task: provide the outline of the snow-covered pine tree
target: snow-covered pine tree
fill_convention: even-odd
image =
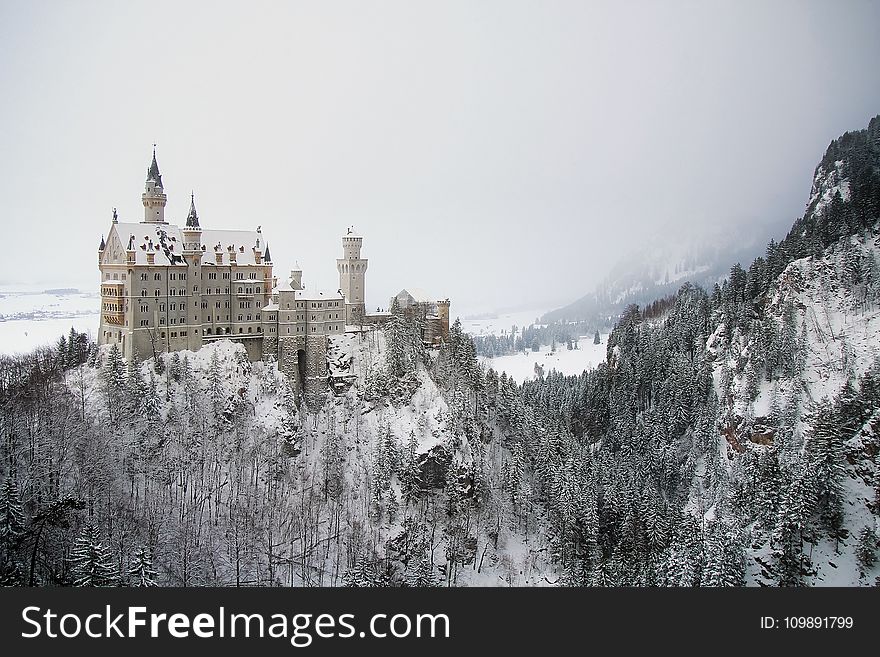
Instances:
[[[149,548],[145,546],[141,546],[138,550],[128,570],[128,585],[136,587],[153,587],[157,586],[156,578],[157,574],[154,568],[152,554]]]
[[[824,527],[836,537],[843,521],[843,495],[842,484],[845,476],[844,449],[844,441],[838,415],[834,406],[825,398],[811,412],[811,424],[806,443],[806,453],[818,511]]]
[[[114,565],[108,548],[104,545],[97,527],[94,523],[89,523],[83,529],[74,544],[69,560],[71,567],[71,575],[74,586],[89,587],[108,587],[117,586],[120,580],[118,571]]]
[[[25,532],[25,526],[24,515],[20,499],[15,472],[13,471],[8,473],[0,490],[0,547],[2,545],[4,565],[11,563],[15,558],[15,552]]]

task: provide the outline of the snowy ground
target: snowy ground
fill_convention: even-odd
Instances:
[[[482,356],[479,361],[499,372],[505,372],[517,382],[534,379],[536,375],[535,365],[542,368],[545,375],[554,370],[566,375],[577,375],[588,369],[592,369],[605,360],[608,334],[603,334],[599,345],[593,344],[593,337],[581,337],[578,342],[578,349],[568,350],[565,345],[558,345],[555,353],[551,355],[549,345],[543,345],[538,353],[530,351],[491,358]]]
[[[462,330],[467,333],[476,336],[500,335],[509,332],[514,325],[521,329],[533,324],[539,324],[537,319],[547,312],[546,308],[498,314],[484,319],[461,319]]]
[[[55,342],[63,335],[69,333],[71,328],[94,335],[98,328],[100,299],[97,293],[52,294],[27,292],[13,292],[0,290],[0,354],[11,354],[27,352],[37,347]]]

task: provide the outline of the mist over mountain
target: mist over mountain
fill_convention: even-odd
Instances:
[[[772,237],[784,234],[790,223],[775,217],[762,223],[749,222],[743,227],[732,225],[717,225],[679,234],[674,231],[658,231],[648,245],[625,254],[592,290],[573,302],[544,314],[541,318],[542,323],[565,322],[585,322],[599,329],[610,328],[629,304],[641,306],[674,294],[686,281],[708,289],[728,275],[732,262],[747,262],[762,254],[767,243]]]

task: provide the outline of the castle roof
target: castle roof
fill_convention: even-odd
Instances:
[[[153,155],[151,164],[147,171],[147,181],[154,181],[159,187],[163,187],[161,176],[158,166],[156,158],[155,144],[153,150]]]
[[[173,224],[133,223],[121,223],[113,224],[112,230],[116,230],[121,242],[127,243],[132,236],[135,255],[135,264],[147,264],[146,256],[151,244],[155,253],[155,265],[184,265],[182,228]],[[254,247],[259,236],[256,231],[240,230],[208,230],[201,231],[202,244],[206,246],[203,266],[211,266],[217,264],[213,253],[222,253],[222,265],[227,265],[231,263],[229,247],[236,253],[236,264],[245,265],[256,264]]]
[[[296,290],[296,298],[298,299],[312,301],[319,301],[331,299],[334,300],[342,300],[343,296],[340,291],[332,292],[321,290]]]
[[[191,203],[188,215],[186,221],[186,228],[199,228],[199,221],[196,209],[194,203],[194,193],[191,193]]]
[[[398,293],[395,297],[401,297],[401,295],[407,295],[416,303],[432,303],[437,301],[424,290],[420,288],[405,288]]]

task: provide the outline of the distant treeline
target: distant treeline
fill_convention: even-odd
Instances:
[[[545,325],[532,324],[525,328],[520,328],[515,325],[500,335],[474,336],[473,340],[477,356],[493,357],[526,351],[539,351],[542,345],[554,345],[563,346],[568,349],[576,349],[578,338],[582,336],[593,336],[596,331],[596,327],[586,322],[578,322],[566,323],[562,321]]]

